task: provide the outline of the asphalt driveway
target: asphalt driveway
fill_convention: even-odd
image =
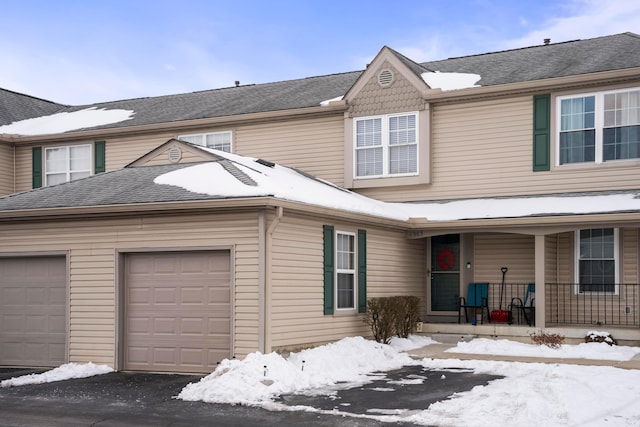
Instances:
[[[304,424],[308,426],[374,426],[391,424],[347,414],[381,415],[426,409],[431,403],[448,398],[454,393],[467,390],[500,377],[476,374],[464,371],[429,371],[419,366],[409,366],[398,370],[379,374],[374,382],[363,385],[340,384],[329,393],[318,396],[287,395],[280,398],[279,402],[289,406],[301,405],[332,412],[326,413],[303,411],[269,411],[255,407],[182,401],[174,398],[187,383],[199,381],[200,376],[116,372],[88,378],[0,389],[0,427],[29,426],[55,427],[94,426],[98,427],[119,426],[295,426]],[[38,371],[0,369],[0,380]],[[405,426],[410,424],[397,423],[390,425]]]

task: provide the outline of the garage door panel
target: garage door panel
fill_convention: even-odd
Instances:
[[[0,365],[31,366],[53,367],[64,363],[66,359],[67,321],[66,305],[67,299],[66,258],[59,257],[21,257],[0,259]]]
[[[137,254],[128,254],[125,259],[125,311],[125,369],[166,372],[192,372],[207,373],[215,369],[217,363],[231,354],[230,251],[205,251],[201,252],[184,252]]]

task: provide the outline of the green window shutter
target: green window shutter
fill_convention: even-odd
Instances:
[[[534,96],[533,133],[533,171],[550,171],[550,94],[538,95]]]
[[[358,262],[357,266],[358,270],[358,313],[366,313],[366,281],[367,277],[366,258],[366,230],[358,230],[358,252],[357,254]]]
[[[334,226],[323,225],[324,260],[324,315],[332,315],[334,311],[334,270],[335,272],[334,263]]]
[[[94,141],[94,174],[97,174],[105,172],[105,141]]]
[[[32,147],[32,188],[38,188],[42,187],[43,170],[42,169],[42,147]]]

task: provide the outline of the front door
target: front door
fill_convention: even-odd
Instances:
[[[460,235],[456,234],[433,236],[431,240],[431,312],[455,312],[458,308],[458,303],[460,283]]]

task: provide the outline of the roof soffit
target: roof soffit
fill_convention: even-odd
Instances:
[[[356,97],[362,89],[366,86],[369,81],[377,75],[384,66],[385,62],[389,63],[392,66],[410,83],[415,87],[417,91],[423,92],[429,89],[429,86],[413,71],[402,61],[394,51],[385,45],[381,50],[367,67],[365,71],[360,75],[354,84],[347,92],[343,98],[348,102]]]

